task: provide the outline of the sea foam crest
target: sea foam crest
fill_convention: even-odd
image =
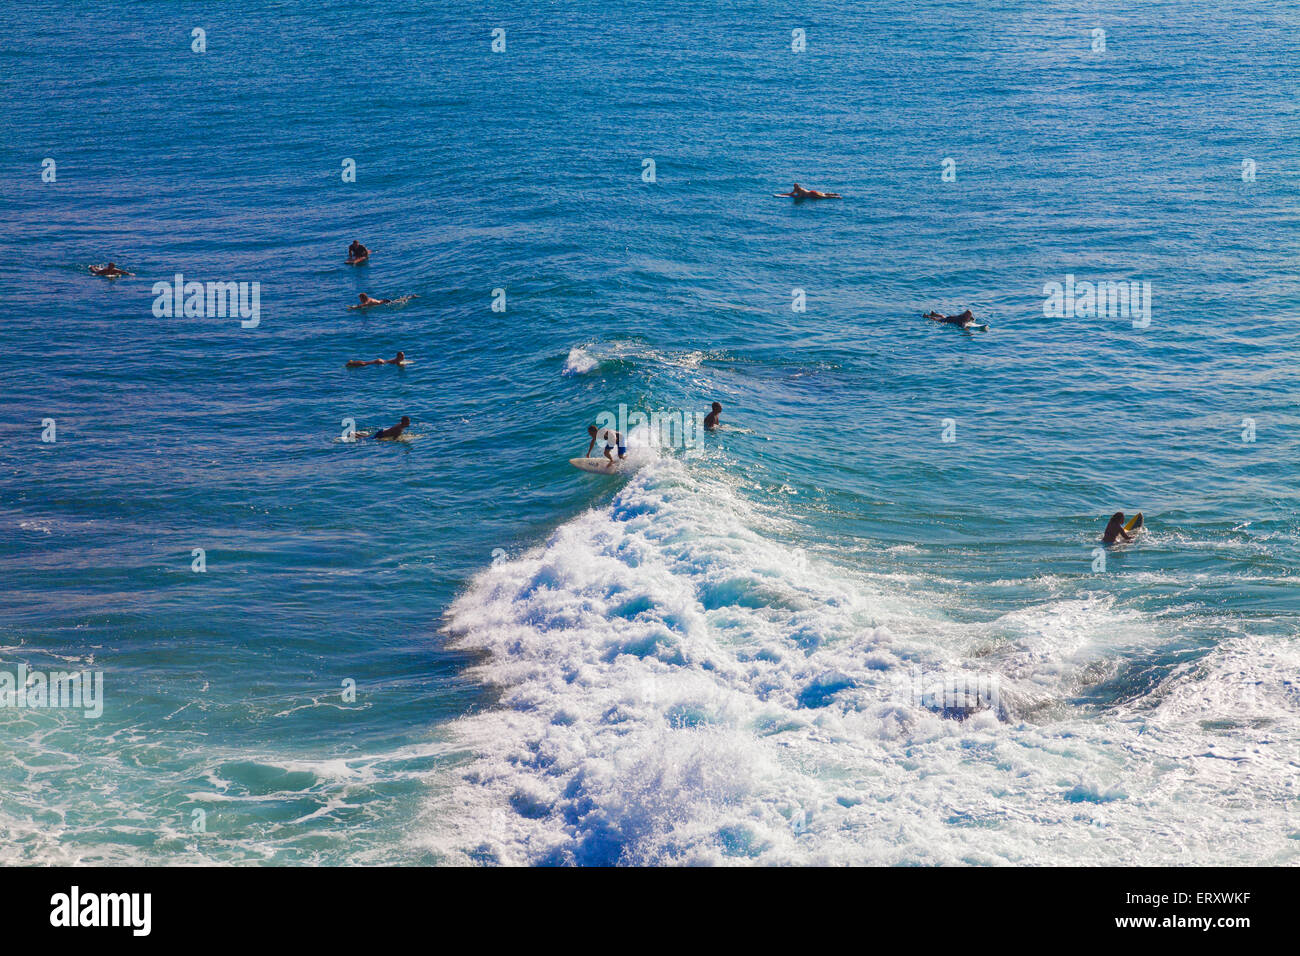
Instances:
[[[1223,775],[1257,771],[1256,791],[1278,793],[1277,803],[1240,822],[1232,853],[1242,860],[1286,859],[1286,766],[1279,753],[1248,742],[1259,720],[1214,742],[1188,715],[1192,679],[1175,673],[1139,701],[1089,702],[1089,688],[1124,679],[1123,663],[1154,655],[1171,636],[1151,617],[1100,597],[1052,601],[977,621],[955,622],[921,587],[807,554],[784,542],[800,538],[797,526],[757,506],[705,464],[654,458],[651,454],[609,503],[564,523],[539,548],[481,572],[449,610],[447,629],[455,645],[484,653],[472,675],[499,690],[499,705],[458,721],[453,734],[469,755],[459,781],[432,796],[416,840],[444,860],[511,864],[874,863],[1153,862],[1150,832],[1176,826],[1184,841],[1155,850],[1159,862],[1223,860],[1216,834],[1233,810]],[[1245,652],[1233,661],[1243,687],[1253,672]]]
[[[664,459],[644,465],[607,508],[591,511],[558,528],[542,548],[483,572],[449,610],[449,630],[457,646],[487,652],[475,676],[501,689],[500,708],[460,722],[465,741],[477,755],[455,800],[468,820],[443,851],[503,862],[606,863],[749,859],[790,852],[824,797],[821,784],[789,767],[793,739],[804,749],[854,723],[853,737],[880,740],[942,721],[898,692],[892,634],[878,616],[902,613],[884,597],[833,575],[776,538],[780,521],[766,518],[722,481],[701,479],[679,461]]]
[[[570,351],[566,359],[561,373],[566,376],[574,376],[586,374],[599,366],[599,361],[582,347],[574,347]]]

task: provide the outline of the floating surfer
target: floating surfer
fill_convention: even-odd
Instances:
[[[985,331],[989,328],[987,324],[977,325],[970,309],[966,309],[960,314],[951,316],[945,315],[933,310],[925,315],[926,318],[943,323],[957,325],[965,329],[971,329]]]
[[[626,442],[619,432],[608,428],[599,428],[595,425],[590,425],[587,430],[591,440],[585,457],[590,458],[596,442],[601,441],[605,445],[603,455],[612,465],[614,461],[612,452],[616,447],[618,454],[619,460],[625,459],[627,452]]]
[[[815,190],[810,190],[803,187],[799,183],[794,183],[790,192],[783,194],[773,194],[779,198],[793,198],[797,200],[806,199],[830,199],[843,198],[840,194],[823,192]]]
[[[1102,542],[1109,544],[1113,544],[1120,540],[1127,542],[1135,540],[1137,531],[1143,527],[1143,516],[1140,512],[1125,525],[1125,515],[1121,510],[1112,515],[1103,533]]]
[[[393,440],[399,438],[405,430],[411,424],[409,417],[403,416],[398,424],[389,427],[376,432],[370,437],[376,440]]]
[[[705,429],[712,430],[718,427],[722,405],[715,401],[712,405],[710,413],[705,418],[703,424]]]
[[[349,306],[349,310],[362,310],[381,305],[402,304],[417,297],[416,295],[403,296],[396,299],[382,299],[374,298],[364,293],[359,293],[359,301],[357,305]]]
[[[351,360],[347,362],[345,367],[352,368],[363,367],[371,365],[381,365],[390,364],[400,366],[405,366],[407,362],[403,351],[398,351],[394,359],[378,359],[366,361],[362,360]]]
[[[133,276],[134,274],[118,268],[112,261],[104,265],[95,265],[89,266],[89,270],[92,275],[108,278],[115,278],[125,276]]]
[[[358,241],[354,240],[348,248],[348,255],[346,260],[346,264],[353,265],[358,265],[368,260],[370,254],[370,250]]]

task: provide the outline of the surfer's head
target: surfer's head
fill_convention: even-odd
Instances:
[[[716,412],[720,412],[722,409],[722,404],[716,401],[712,403],[712,411]]]
[[[597,434],[598,430],[596,425],[592,425],[587,428],[588,434],[594,438]]]
[[[1117,535],[1118,531],[1124,527],[1125,515],[1121,510],[1112,515],[1108,523],[1104,537],[1112,537]]]
[[[405,360],[405,355],[403,351],[398,351],[396,354],[396,361],[400,362]]]
[[[411,421],[408,416],[403,416],[401,419],[401,424],[403,427],[407,427],[410,425]]]

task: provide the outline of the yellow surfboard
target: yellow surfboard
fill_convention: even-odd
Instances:
[[[1141,529],[1143,527],[1144,519],[1143,513],[1139,512],[1124,525],[1124,530],[1131,533]]]

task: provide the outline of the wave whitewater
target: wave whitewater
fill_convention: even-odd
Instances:
[[[780,543],[790,523],[751,504],[723,479],[662,458],[642,467],[605,508],[587,512],[557,529],[541,548],[482,572],[450,609],[447,628],[456,646],[485,654],[474,675],[500,690],[499,707],[458,722],[459,742],[473,754],[460,785],[432,802],[436,825],[425,838],[443,859],[503,864],[894,863],[1151,862],[1150,832],[1183,822],[1198,849],[1167,848],[1166,859],[1224,859],[1213,839],[1222,781],[1193,783],[1176,761],[1205,747],[1182,721],[1158,722],[1159,707],[1182,705],[1179,672],[1142,706],[1154,710],[1139,729],[1125,704],[1097,716],[1071,703],[1079,688],[1113,678],[1125,659],[1167,640],[1157,621],[1098,599],[1055,601],[982,624],[956,624],[923,598]],[[997,706],[950,712],[925,693],[938,674],[994,674],[1002,691]],[[1195,801],[1171,808],[1159,794],[1175,782],[1198,793]],[[1276,848],[1276,831],[1243,825],[1242,832]],[[1128,759],[1116,759],[1113,736],[1131,737]],[[1285,783],[1285,767],[1263,770]],[[1240,847],[1259,860],[1260,845]]]

